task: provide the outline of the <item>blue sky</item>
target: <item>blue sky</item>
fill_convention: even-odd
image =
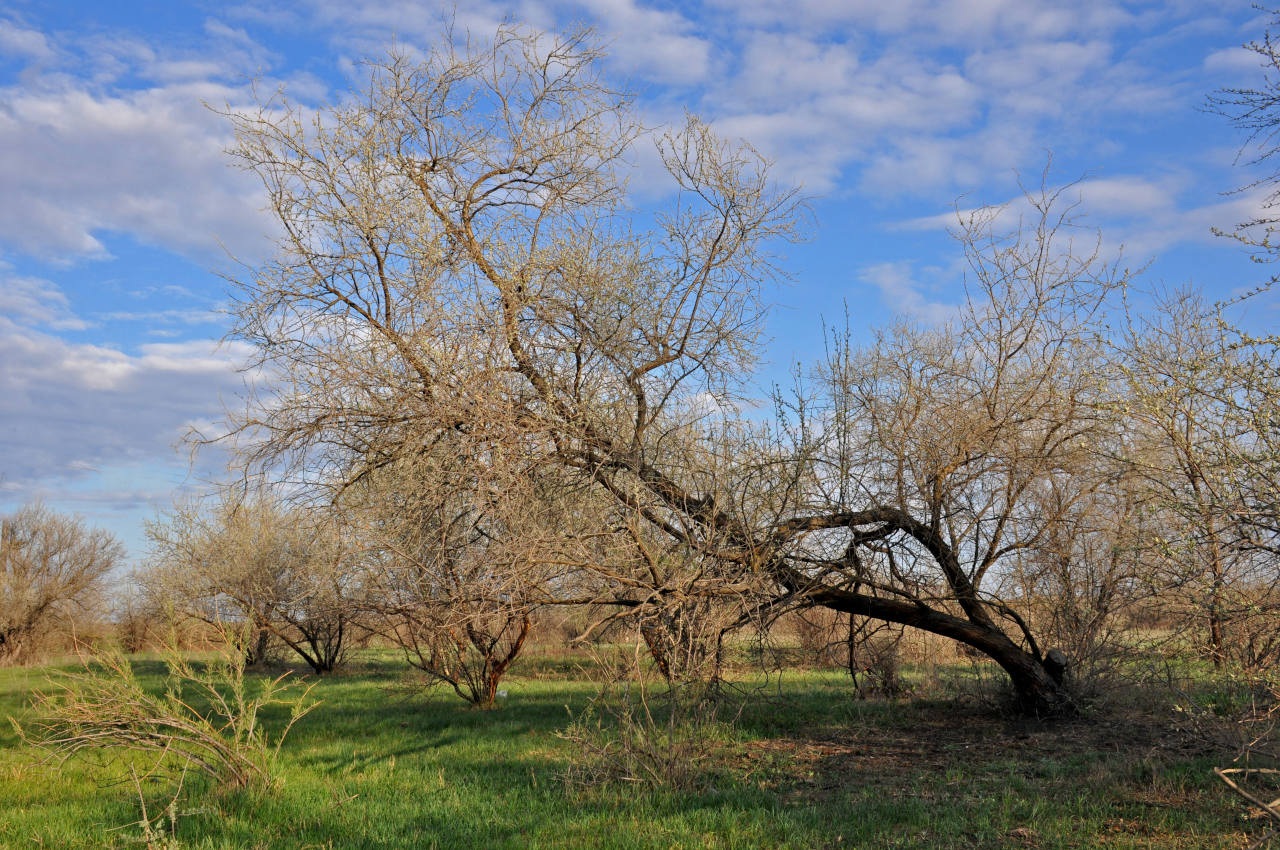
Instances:
[[[192,459],[181,438],[192,428],[210,430],[243,389],[244,346],[217,343],[225,330],[226,273],[267,255],[272,231],[257,185],[224,158],[230,127],[205,104],[235,108],[251,103],[250,80],[314,106],[341,96],[363,56],[380,54],[394,38],[407,46],[433,43],[445,16],[482,35],[506,17],[544,29],[591,24],[610,45],[609,72],[634,91],[647,122],[657,125],[696,111],[726,136],[744,138],[776,161],[776,175],[813,195],[816,223],[807,242],[786,249],[791,281],[773,292],[770,357],[762,382],[819,353],[821,317],[841,321],[846,308],[859,331],[904,312],[926,322],[943,318],[960,297],[962,270],[945,226],[951,209],[1016,199],[1019,176],[1036,185],[1051,151],[1050,183],[1074,182],[1088,221],[1150,281],[1201,287],[1216,299],[1258,283],[1263,271],[1210,230],[1249,218],[1259,208],[1260,192],[1223,193],[1250,178],[1234,161],[1241,137],[1226,121],[1201,109],[1209,91],[1261,81],[1257,59],[1238,45],[1260,36],[1269,18],[1248,3],[997,0],[709,0],[698,5],[615,0],[437,3],[402,0],[302,0],[292,3],[0,2],[0,512],[36,497],[116,531],[136,556],[143,554],[142,523],[183,489],[219,475],[226,458],[209,450]],[[1258,302],[1246,320],[1268,329],[1275,313]]]

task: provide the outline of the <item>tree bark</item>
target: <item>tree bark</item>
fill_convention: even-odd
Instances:
[[[1047,717],[1070,713],[1071,705],[1064,688],[1050,673],[1042,659],[1018,646],[1000,630],[927,607],[920,603],[870,596],[855,592],[829,588],[821,588],[807,593],[807,597],[815,604],[848,614],[866,616],[911,627],[950,638],[971,646],[997,663],[1010,677],[1018,710],[1027,715]]]

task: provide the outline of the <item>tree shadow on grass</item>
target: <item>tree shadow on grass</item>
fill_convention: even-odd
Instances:
[[[360,848],[628,847],[706,846],[709,835],[745,833],[735,846],[780,846],[788,834],[811,837],[809,813],[780,813],[772,793],[728,780],[692,793],[677,793],[624,784],[570,792],[559,779],[571,757],[570,745],[554,736],[593,694],[589,687],[567,688],[511,682],[510,697],[498,711],[478,712],[440,690],[390,703],[373,680],[350,679],[322,683],[318,696],[325,701],[294,730],[280,752],[287,782],[273,794],[229,796],[206,814],[195,814],[184,828],[189,839],[222,846],[295,847],[308,845]]]

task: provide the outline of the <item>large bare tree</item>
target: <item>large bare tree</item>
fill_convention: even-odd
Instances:
[[[628,209],[625,176],[641,131],[627,100],[603,81],[589,36],[555,37],[506,26],[484,45],[444,43],[419,60],[399,53],[369,67],[367,85],[331,107],[310,111],[275,98],[251,114],[229,114],[239,137],[233,156],[262,178],[283,231],[277,256],[241,280],[235,335],[257,346],[258,364],[284,378],[239,421],[247,464],[288,470],[303,482],[342,492],[389,467],[432,452],[450,432],[462,435],[477,463],[520,455],[533,469],[554,467],[610,505],[601,534],[634,529],[627,562],[590,598],[629,606],[726,594],[752,599],[747,608],[798,602],[914,626],[962,641],[990,656],[1008,672],[1024,708],[1042,712],[1062,707],[1061,658],[1039,647],[1023,619],[1000,597],[1014,554],[1040,544],[1053,521],[1032,511],[1031,494],[1075,471],[1100,435],[1087,324],[1115,274],[1059,236],[1065,223],[1044,207],[1028,231],[1006,241],[985,217],[970,222],[964,238],[979,287],[966,314],[939,334],[903,331],[899,348],[834,364],[825,374],[826,420],[803,434],[728,421],[757,353],[763,318],[760,289],[775,273],[768,246],[794,235],[800,209],[795,193],[772,187],[766,163],[748,146],[727,144],[696,118],[656,139],[671,189],[660,209]],[[656,538],[672,547],[664,561],[642,551]],[[850,442],[834,445],[836,422],[849,429]],[[671,563],[675,553],[690,570],[644,569]]]

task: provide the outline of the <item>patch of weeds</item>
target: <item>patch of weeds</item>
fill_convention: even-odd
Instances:
[[[734,737],[733,724],[722,717],[724,698],[713,684],[694,682],[671,684],[654,693],[643,679],[610,683],[557,736],[573,744],[574,756],[560,777],[571,790],[619,781],[675,790],[692,790],[709,785],[711,774],[707,763],[714,751]]]
[[[272,785],[274,759],[290,728],[315,705],[308,698],[311,690],[286,681],[287,673],[270,681],[251,695],[245,679],[245,657],[228,641],[204,664],[193,663],[172,645],[162,655],[167,671],[162,692],[155,694],[142,686],[127,658],[116,649],[103,649],[84,659],[81,669],[53,674],[46,689],[33,691],[31,701],[36,717],[25,724],[12,720],[21,737],[57,763],[82,754],[99,754],[108,762],[117,761],[127,753],[143,753],[153,758],[147,774],[193,769],[227,788]],[[272,740],[259,723],[260,712],[270,705],[289,709],[289,720]]]

